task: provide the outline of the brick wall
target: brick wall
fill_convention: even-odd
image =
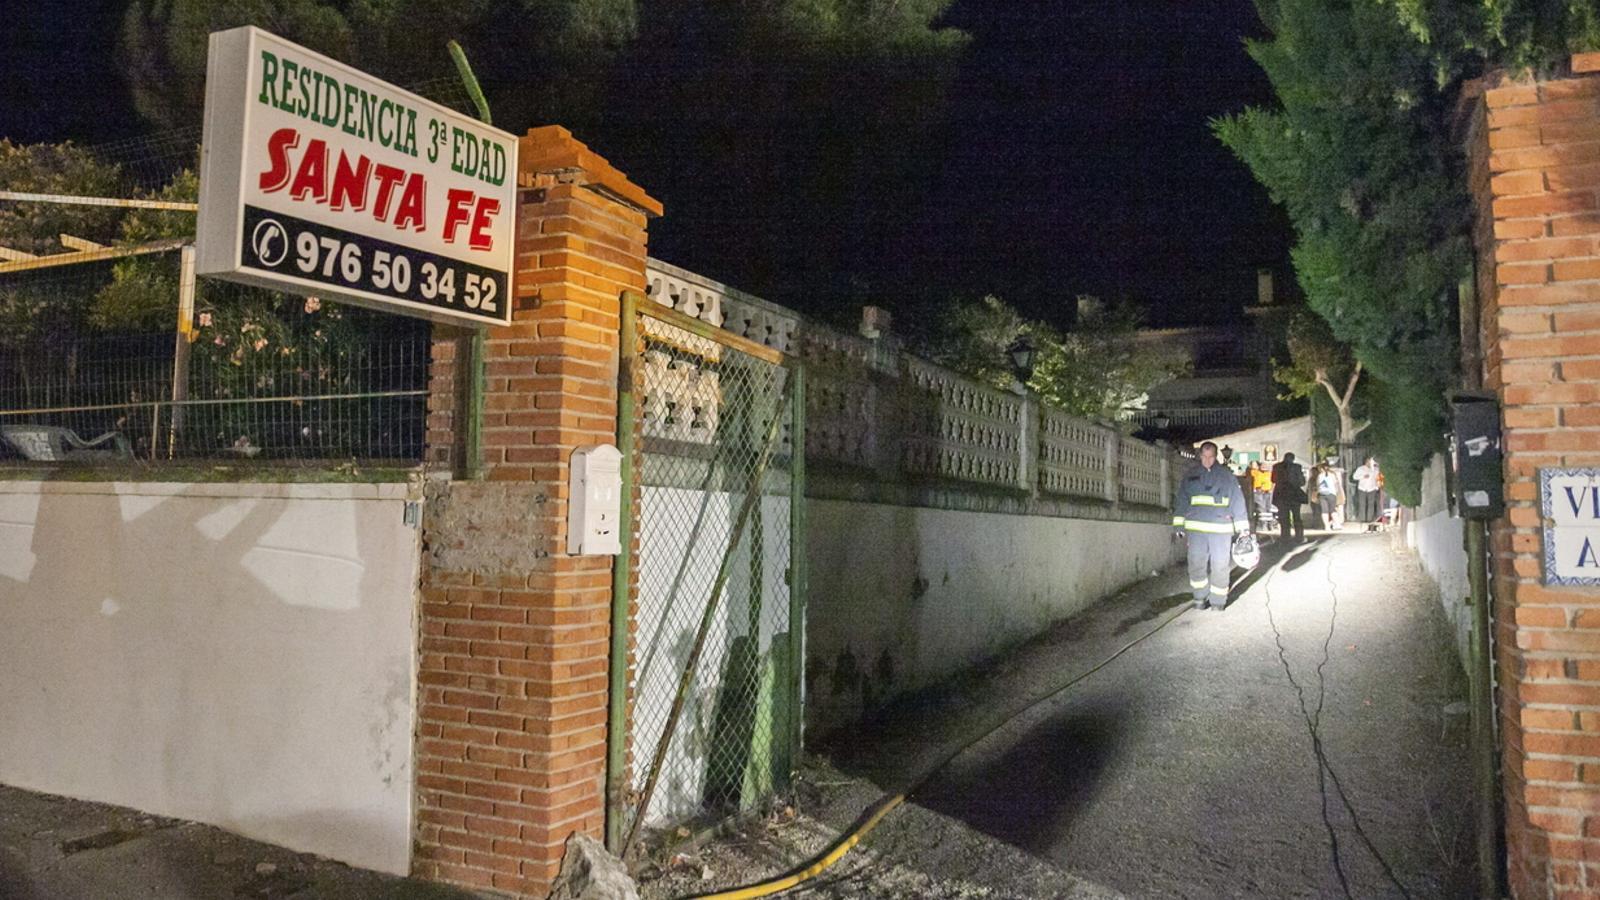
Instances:
[[[1600,897],[1600,591],[1542,586],[1540,519],[1536,491],[1538,467],[1600,464],[1600,54],[1574,57],[1572,75],[1539,82],[1502,80],[1483,94],[1469,146],[1476,208],[1480,303],[1477,341],[1486,388],[1498,392],[1504,410],[1508,514],[1491,527],[1495,630],[1510,879],[1515,897]]]
[[[415,871],[421,877],[531,897],[545,897],[569,835],[578,830],[599,838],[603,827],[611,557],[566,556],[567,463],[574,447],[615,441],[619,293],[644,287],[647,216],[661,213],[661,206],[562,128],[532,130],[521,142],[514,322],[487,335],[482,478],[431,477],[425,503]],[[457,331],[442,327],[435,333],[427,458],[444,468],[462,463],[466,342]]]

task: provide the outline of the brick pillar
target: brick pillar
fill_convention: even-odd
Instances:
[[[602,836],[611,557],[570,557],[565,554],[568,459],[576,446],[615,442],[619,294],[644,288],[647,216],[660,214],[662,206],[564,130],[547,126],[521,139],[514,323],[487,334],[482,480],[439,472],[429,478],[424,519],[415,873],[425,878],[530,897],[544,897],[559,866],[565,840],[575,831]],[[463,448],[466,342],[455,328],[435,331],[427,457],[435,465],[459,467]]]
[[[1506,82],[1485,91],[1469,146],[1477,213],[1476,242],[1479,261],[1479,346],[1485,387],[1500,394],[1505,432],[1508,514],[1491,527],[1491,567],[1510,879],[1516,898],[1600,897],[1600,590],[1545,587],[1541,582],[1543,548],[1536,476],[1540,466],[1600,466],[1600,73],[1600,54],[1573,59],[1573,76],[1539,82]]]

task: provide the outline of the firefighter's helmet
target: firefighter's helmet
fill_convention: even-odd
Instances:
[[[1252,570],[1258,566],[1261,560],[1261,553],[1259,545],[1254,535],[1247,532],[1239,535],[1232,544],[1232,558],[1235,565],[1247,570]]]

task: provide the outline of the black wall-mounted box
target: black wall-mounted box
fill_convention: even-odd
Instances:
[[[1499,404],[1494,396],[1485,394],[1456,394],[1450,400],[1452,432],[1451,446],[1457,509],[1463,517],[1471,519],[1496,519],[1505,513],[1502,433]]]

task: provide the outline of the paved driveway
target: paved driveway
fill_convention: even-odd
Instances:
[[[1223,612],[1188,612],[1061,697],[1040,705],[972,748],[913,799],[1104,887],[1142,898],[1458,897],[1471,895],[1470,771],[1463,681],[1433,589],[1410,556],[1394,551],[1386,534],[1328,537],[1269,553],[1267,564],[1235,588],[1235,601]],[[1011,655],[984,676],[899,706],[872,731],[834,742],[840,764],[887,784],[938,755],[928,748],[959,740],[1106,657],[1183,605],[1170,581],[1108,602]]]

